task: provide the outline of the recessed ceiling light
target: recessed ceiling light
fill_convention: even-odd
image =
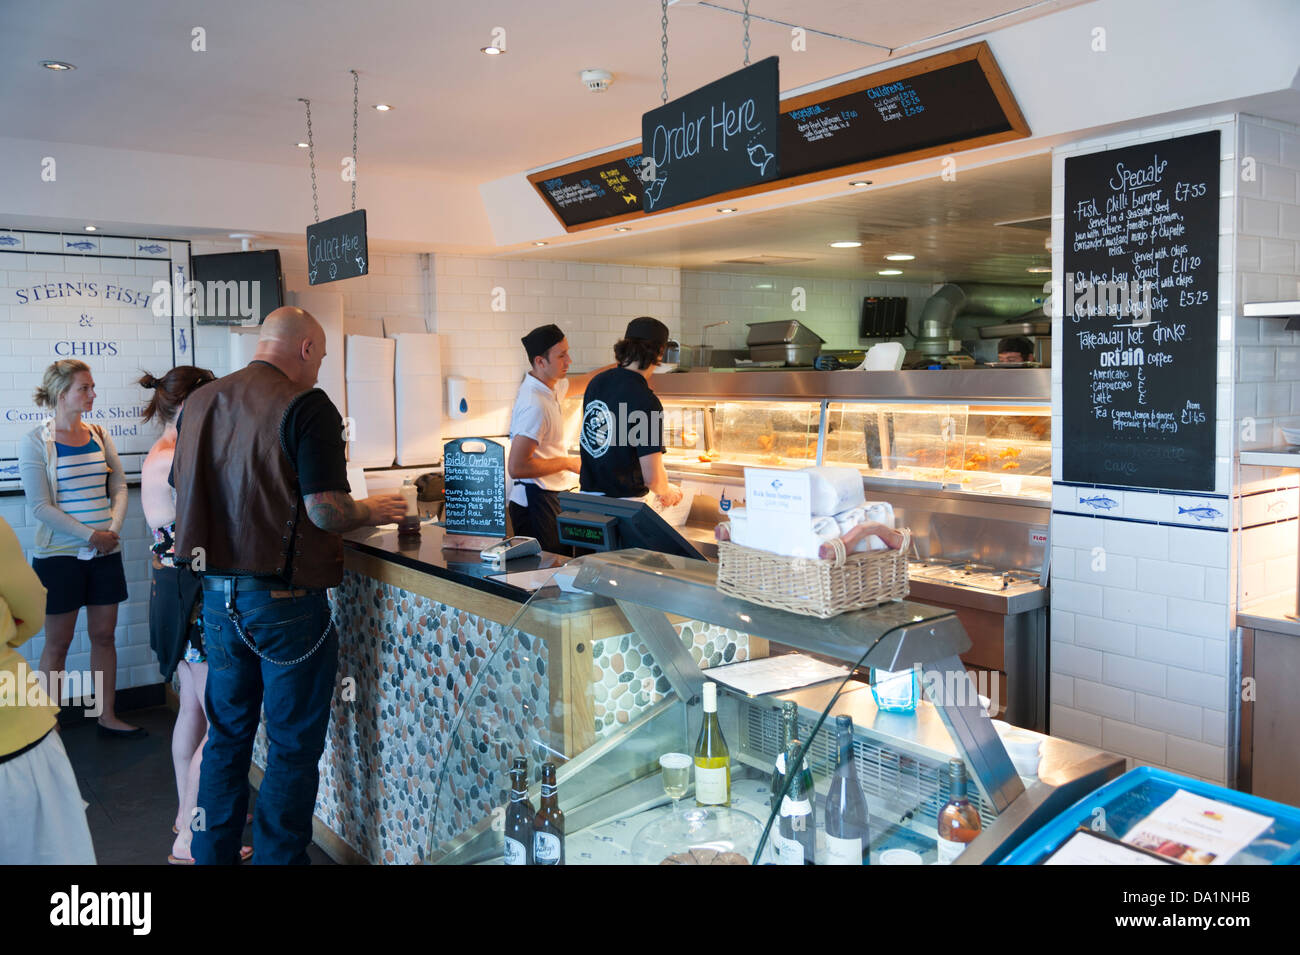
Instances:
[[[94,225],[87,225],[84,227],[84,231],[91,232],[97,231],[97,227]]]
[[[885,269],[883,270],[879,270],[877,274],[883,276],[894,276],[903,274],[901,269]]]
[[[630,227],[622,226],[616,226],[613,231],[620,232],[625,232],[630,231]]]
[[[862,241],[852,240],[841,240],[839,241],[834,241],[829,243],[829,247],[838,249],[857,248],[862,245]]]
[[[738,210],[734,207],[722,207],[715,210],[721,214],[729,214],[734,213]]]
[[[542,247],[548,244],[546,241],[533,241],[533,245],[537,247]]]
[[[869,180],[855,180],[849,181],[848,185],[855,188],[860,188],[869,186],[873,183]]]
[[[390,105],[385,103],[374,104],[373,108],[378,111],[383,112],[390,111],[394,108]]]
[[[39,65],[47,69],[55,71],[68,71],[75,70],[76,66],[67,62],[48,59],[44,59],[39,62]]]
[[[895,253],[893,254],[889,254],[884,257],[887,261],[911,261],[915,259],[915,256],[911,254],[901,253]]]
[[[494,56],[503,54],[506,51],[502,48],[490,45],[481,48],[480,52],[486,55]]]
[[[299,148],[309,148],[311,144],[304,142],[297,142],[296,145]]]
[[[1033,266],[1027,268],[1027,272],[1033,274],[1043,274],[1052,272],[1052,268],[1049,266]]]

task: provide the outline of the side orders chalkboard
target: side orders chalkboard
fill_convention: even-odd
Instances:
[[[1220,133],[1215,131],[1066,159],[1062,355],[1063,421],[1063,479],[1068,482],[1191,491],[1214,491],[1217,349]]]
[[[444,447],[444,524],[448,533],[504,537],[506,529],[505,466],[504,447],[497,442],[485,439],[464,438],[447,442]]]

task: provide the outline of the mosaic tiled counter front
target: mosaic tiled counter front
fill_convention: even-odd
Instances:
[[[531,616],[521,626],[537,633],[523,633],[508,627],[522,604],[349,550],[344,582],[330,594],[341,635],[339,669],[316,806],[317,838],[337,858],[381,864],[422,862],[432,839],[435,846],[477,825],[503,805],[508,781],[498,769],[509,761],[501,756],[528,753],[532,768],[558,753],[576,754],[646,710],[670,691],[666,679],[639,638],[613,608]],[[674,624],[697,664],[705,668],[766,653],[766,644],[738,632],[682,619]],[[267,739],[262,727],[254,749],[255,780],[265,768]]]

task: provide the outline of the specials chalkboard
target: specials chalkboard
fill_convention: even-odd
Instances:
[[[779,178],[780,168],[778,148],[779,74],[777,57],[769,57],[706,85],[642,115],[642,150],[651,163],[643,176],[646,212],[652,212]]]
[[[448,533],[504,537],[506,532],[505,458],[503,445],[487,439],[463,438],[447,442],[444,446],[444,524]]]
[[[582,161],[573,168],[563,167],[549,172],[546,178],[538,180],[536,184],[545,199],[567,228],[598,220],[614,219],[642,211],[645,201],[643,188],[639,175],[643,158],[638,154]]]
[[[1215,131],[1066,159],[1062,356],[1063,416],[1063,479],[1068,482],[1193,491],[1214,491],[1218,282],[1220,133]]]
[[[361,209],[307,226],[306,230],[309,285],[317,285],[368,274],[368,248],[365,210]]]

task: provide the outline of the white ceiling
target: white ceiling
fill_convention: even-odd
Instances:
[[[547,0],[368,0],[113,0],[4,0],[0,6],[0,129],[9,137],[305,166],[306,154],[293,144],[306,136],[301,96],[311,97],[318,164],[332,176],[352,147],[352,67],[361,72],[359,167],[482,182],[638,137],[641,113],[659,102],[660,90],[660,4],[655,0]],[[911,0],[904,4],[856,0],[752,0],[751,59],[780,54],[783,91],[814,83],[898,56],[1073,5],[1083,0]],[[740,0],[680,0],[670,7],[670,95],[678,95],[742,66]],[[600,66],[616,75],[608,93],[591,94],[579,83],[578,72]],[[496,26],[506,29],[506,56],[482,56]],[[56,73],[36,67],[42,57],[75,62],[75,72]],[[791,24],[808,29],[807,52],[791,51]],[[193,28],[206,30],[206,53],[190,49]],[[368,108],[381,100],[397,107],[385,115]]]
[[[748,214],[733,214],[687,227],[650,232],[634,232],[589,243],[527,252],[526,257],[731,271],[757,270],[800,275],[875,278],[878,269],[899,268],[904,273],[888,281],[1027,283],[1036,279],[1025,271],[1030,265],[1050,265],[1051,257],[1044,244],[1050,234],[1051,162],[1047,153],[960,171],[952,182],[933,175],[920,181]],[[736,264],[726,260],[757,255],[786,256],[803,261]],[[915,254],[915,261],[894,264],[883,259],[887,253]],[[858,240],[864,244],[858,249],[831,249],[829,241]],[[1011,227],[996,224],[1020,220],[1038,220]]]

